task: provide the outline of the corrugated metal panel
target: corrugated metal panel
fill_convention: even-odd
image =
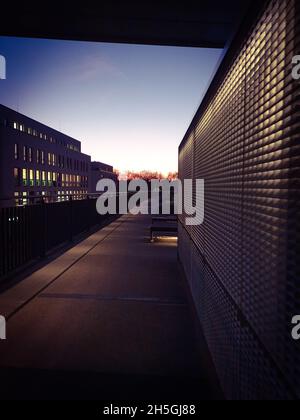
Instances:
[[[300,393],[300,346],[291,339],[291,319],[299,310],[299,267],[296,254],[299,247],[299,134],[299,84],[292,80],[291,73],[292,57],[299,46],[299,3],[292,0],[274,0],[268,2],[247,38],[241,44],[208,106],[195,123],[195,136],[193,149],[190,138],[181,146],[181,165],[179,169],[181,179],[192,173],[196,179],[205,179],[205,220],[203,225],[184,230],[187,245],[186,232],[190,233],[192,241],[191,254],[192,267],[187,273],[190,282],[196,305],[224,390],[229,398],[287,398]],[[190,258],[183,248],[180,253],[185,262]],[[191,148],[194,152],[194,160],[191,164]]]
[[[180,178],[182,181],[186,180],[190,180],[194,179],[193,171],[194,161],[194,132],[192,131],[188,136],[182,148],[181,153],[181,158],[180,165],[181,163],[180,172]],[[184,208],[186,207],[186,203],[191,202],[192,197],[188,191],[184,187],[184,182],[183,185]],[[184,210],[181,219],[185,225],[185,219],[190,215],[187,215]],[[186,226],[187,232],[191,233],[191,226]]]

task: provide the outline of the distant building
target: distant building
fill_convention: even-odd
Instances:
[[[0,207],[6,207],[16,205],[24,205],[36,202],[36,197],[44,197],[51,201],[61,201],[66,199],[66,195],[72,196],[76,199],[80,199],[90,191],[90,181],[91,157],[81,153],[81,142],[72,138],[8,108],[0,104]]]
[[[114,171],[113,167],[104,163],[98,162],[92,162],[91,165],[91,193],[96,193],[96,187],[98,182],[102,179],[110,179],[114,181],[118,181],[118,177],[114,172]]]

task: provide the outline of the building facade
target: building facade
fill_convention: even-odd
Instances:
[[[292,58],[300,52],[299,0],[271,0],[261,2],[260,12],[247,18],[228,51],[179,149],[179,179],[205,179],[205,220],[201,226],[185,226],[185,214],[179,219],[179,256],[187,278],[202,327],[226,397],[230,399],[300,399],[300,343],[291,338],[293,316],[299,313],[300,284],[299,279],[299,190],[299,128],[300,83],[292,78]]]
[[[33,204],[43,197],[47,201],[62,201],[71,196],[76,200],[86,196],[90,191],[90,181],[91,157],[81,152],[81,142],[44,125],[0,104],[0,207],[6,207],[17,205]]]
[[[92,162],[91,165],[91,193],[97,193],[97,183],[102,179],[110,179],[116,182],[117,182],[118,178],[118,177],[114,171],[113,167],[104,163],[98,162]]]

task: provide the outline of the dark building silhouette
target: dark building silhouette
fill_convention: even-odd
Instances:
[[[104,179],[110,179],[116,182],[118,179],[118,177],[114,172],[113,166],[108,165],[104,163],[98,162],[92,162],[91,165],[91,174],[90,172],[91,180],[91,188],[90,192],[93,193],[97,193],[96,188],[99,181],[99,180]]]

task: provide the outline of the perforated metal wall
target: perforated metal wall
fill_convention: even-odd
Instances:
[[[300,398],[300,345],[291,338],[291,318],[300,312],[300,279],[297,258],[299,254],[299,148],[300,141],[299,102],[300,83],[292,79],[292,57],[300,52],[299,41],[299,2],[292,0],[274,0],[265,3],[263,9],[246,37],[241,38],[239,48],[230,51],[231,60],[221,80],[216,81],[216,86],[206,106],[193,122],[179,150],[179,175],[182,180],[192,175],[194,179],[205,179],[205,220],[203,225],[191,228],[184,225],[184,217],[180,217],[179,254],[187,275],[198,312],[224,390],[228,398],[250,399],[273,398]]]

